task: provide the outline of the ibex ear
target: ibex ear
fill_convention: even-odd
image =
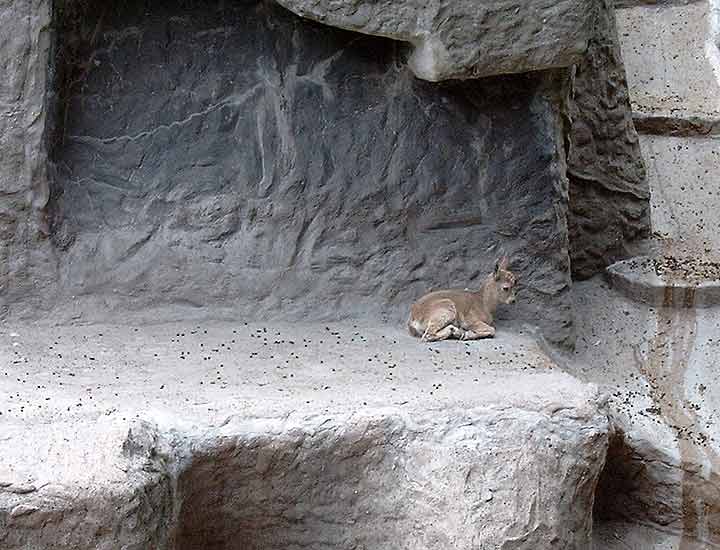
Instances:
[[[507,256],[503,256],[499,261],[499,268],[502,270],[507,270],[509,266],[509,260]]]
[[[495,280],[499,280],[500,278],[500,272],[502,259],[498,259],[495,263],[494,271],[493,275]]]

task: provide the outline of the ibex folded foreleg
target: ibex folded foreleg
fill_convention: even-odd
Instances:
[[[464,340],[472,340],[493,337],[495,336],[495,328],[481,321],[475,321],[470,325],[468,330],[464,331],[462,338]]]
[[[423,340],[427,342],[437,341],[444,340],[450,338],[462,338],[465,333],[465,331],[453,325],[448,325],[440,330],[432,333],[426,330],[423,336]]]

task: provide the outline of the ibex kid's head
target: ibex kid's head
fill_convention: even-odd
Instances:
[[[493,278],[496,288],[498,303],[507,304],[511,304],[515,302],[516,296],[516,286],[517,278],[508,268],[509,261],[506,255],[497,260],[494,269]]]

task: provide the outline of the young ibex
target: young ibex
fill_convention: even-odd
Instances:
[[[508,257],[504,257],[496,262],[494,272],[487,277],[478,291],[462,290],[439,290],[428,293],[413,304],[408,322],[408,329],[413,336],[420,337],[425,341],[438,341],[453,337],[466,340],[495,336],[495,330],[492,325],[497,304],[509,304],[515,302],[517,277],[508,269]]]

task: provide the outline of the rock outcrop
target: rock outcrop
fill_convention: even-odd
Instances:
[[[380,1],[354,0],[340,2],[329,0],[277,0],[284,6],[297,14],[332,26],[411,43],[413,50],[407,63],[418,78],[434,81],[456,78],[476,78],[502,74],[519,73],[570,66],[584,58],[598,3],[590,0],[539,0],[525,1],[485,0],[481,3],[471,0],[437,0],[430,2],[384,0]]]
[[[719,543],[717,504],[720,500],[720,450],[717,423],[717,392],[713,385],[717,343],[720,339],[718,307],[697,308],[670,302],[663,307],[652,307],[636,299],[630,300],[609,288],[586,282],[577,284],[577,307],[592,314],[578,317],[579,342],[574,373],[584,380],[597,383],[610,395],[609,408],[614,433],[608,452],[607,464],[598,488],[596,518],[603,522],[623,522],[630,525],[643,525],[678,537],[668,536],[656,545],[646,541],[645,548],[710,548]]]
[[[30,308],[37,307],[42,300],[39,290],[44,286],[54,284],[55,276],[52,251],[47,240],[48,227],[45,210],[49,197],[46,124],[48,116],[48,100],[51,40],[51,13],[50,2],[46,0],[14,0],[0,4],[0,71],[4,75],[0,84],[0,319],[8,314],[11,304],[23,303]]]
[[[8,76],[0,88],[0,314],[6,321],[48,319],[52,322],[0,329],[0,440],[0,546],[4,549],[160,549],[291,548],[474,548],[578,550],[590,544],[596,484],[609,446],[606,403],[595,387],[561,373],[523,332],[528,322],[554,343],[572,345],[571,273],[587,278],[624,253],[626,243],[648,231],[648,191],[630,110],[611,7],[595,0],[379,1],[298,0],[176,3],[135,0],[119,3],[12,0],[0,6],[0,59]],[[500,312],[497,340],[426,347],[399,331],[410,301],[433,286],[477,286],[500,254],[507,254],[522,286],[516,307]],[[234,325],[189,323],[206,318],[231,319]],[[668,525],[684,520],[675,507],[667,509]],[[179,318],[183,324],[146,327],[147,323]],[[80,328],[71,324],[110,321],[116,325]],[[637,491],[627,502],[642,502],[649,492]]]
[[[578,326],[589,380],[603,380],[614,389],[610,407],[617,433],[609,450],[607,470],[599,491],[599,516],[604,520],[654,528],[659,533],[670,533],[655,544],[649,536],[644,548],[693,549],[720,545],[720,446],[717,426],[718,394],[716,379],[717,343],[720,339],[718,292],[720,285],[717,174],[720,149],[715,135],[719,126],[718,44],[717,7],[714,2],[623,4],[617,16],[633,111],[647,168],[653,233],[635,257],[608,268],[608,278],[613,290],[578,287],[581,311],[592,311]],[[634,534],[623,538],[624,547],[633,546]]]
[[[625,241],[645,232],[647,200],[608,8],[588,0],[518,3],[444,3],[282,2],[286,8],[316,21],[398,41],[345,32],[305,21],[268,2],[188,7],[149,5],[139,0],[119,7],[72,1],[56,6],[52,35],[49,1],[17,0],[3,7],[0,17],[18,27],[0,47],[13,75],[4,89],[2,158],[8,165],[2,172],[3,271],[0,280],[5,315],[31,317],[44,314],[98,321],[124,311],[147,311],[150,317],[223,315],[332,318],[346,314],[404,316],[404,307],[420,293],[435,286],[474,286],[500,252],[509,253],[524,285],[516,318],[541,325],[552,342],[573,342],[568,294],[571,250],[574,274],[585,277],[616,258]],[[579,63],[568,113],[574,121],[563,144],[561,115],[566,87],[566,68]],[[527,71],[535,74],[432,84],[417,79],[472,78]],[[54,36],[56,57],[49,58]]]

